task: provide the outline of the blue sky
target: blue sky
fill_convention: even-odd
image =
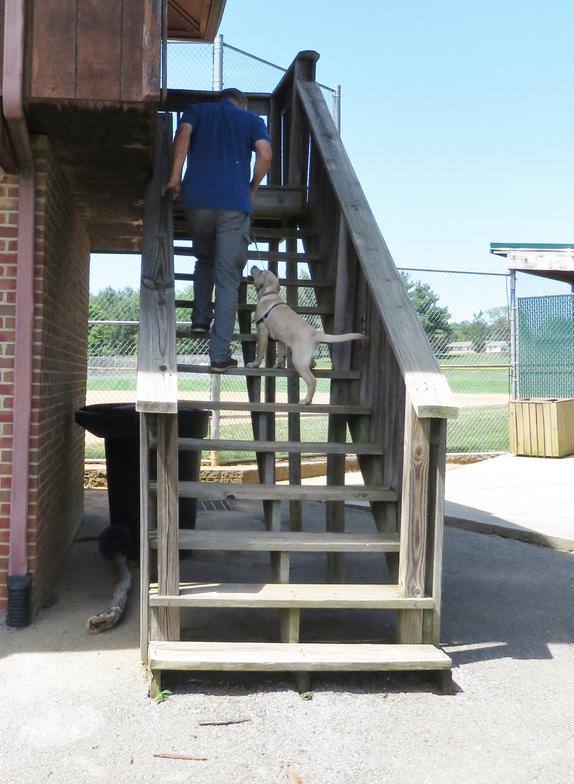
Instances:
[[[359,3],[291,0],[287,3],[275,1],[227,0],[221,31],[226,42],[286,67],[300,49],[319,50],[318,80],[329,85],[342,84],[342,137],[397,266],[504,272],[504,260],[489,254],[489,242],[574,242],[571,184],[574,180],[571,34],[574,26],[574,4],[560,0],[504,0],[463,3],[450,0],[372,1]],[[518,294],[566,293],[569,288],[521,275]],[[470,305],[452,314],[461,319],[481,308],[481,280],[468,281]],[[453,300],[452,282],[443,297]],[[504,299],[486,306],[504,305]]]

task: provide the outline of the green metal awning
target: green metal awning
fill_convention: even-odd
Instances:
[[[535,252],[558,252],[562,251],[574,253],[574,243],[568,244],[563,244],[547,243],[543,244],[531,243],[490,243],[490,252],[497,255],[506,256],[509,252],[513,252],[520,250]]]

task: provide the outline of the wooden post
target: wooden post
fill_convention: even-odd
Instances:
[[[303,112],[296,89],[297,81],[315,81],[316,63],[319,57],[318,53],[313,51],[305,51],[299,53],[293,64],[293,91],[291,99],[287,184],[291,186],[298,186],[306,184],[308,156],[308,138],[307,125],[304,119]]]
[[[221,376],[218,374],[212,374],[210,377],[210,398],[211,402],[220,403],[221,397]],[[220,409],[218,405],[212,410],[211,419],[211,439],[220,439]],[[220,453],[216,450],[212,450],[210,456],[210,462],[211,466],[219,466],[220,462]]]
[[[431,448],[429,478],[429,521],[427,539],[426,593],[433,597],[435,604],[434,609],[423,613],[423,642],[438,645],[440,640],[441,594],[444,524],[444,501],[447,421],[436,419],[431,421],[431,435],[430,444]]]
[[[427,532],[429,508],[430,427],[430,420],[417,418],[411,403],[407,397],[405,415],[404,452],[400,538],[399,585],[403,596],[417,598],[425,596],[426,588],[425,574],[427,551]],[[421,643],[423,636],[423,615],[421,610],[400,611],[398,631],[399,643]]]
[[[300,485],[302,480],[301,459],[301,453],[290,453],[288,457],[289,467],[289,485]],[[291,531],[302,531],[302,505],[300,501],[290,501],[289,506],[289,526]],[[300,413],[288,413],[288,441],[301,442],[301,422]],[[298,375],[294,374],[287,378],[288,402],[298,403],[300,396],[300,380]],[[290,285],[287,289],[287,304],[294,309],[298,304],[298,288]],[[298,264],[287,264],[287,279],[294,284],[298,279]],[[297,252],[297,240],[291,239],[287,241],[286,248],[288,252]]]
[[[154,173],[153,177],[146,190],[144,205],[140,299],[140,324],[138,354],[137,393],[137,411],[150,413],[177,413],[177,370],[173,246],[173,220],[171,198],[161,196],[161,188],[169,176],[171,136],[171,115],[160,115],[157,122]]]
[[[268,121],[268,128],[271,139],[271,144],[273,153],[273,157],[270,171],[268,175],[268,185],[275,186],[280,186],[282,178],[282,118],[277,99],[273,96],[270,102],[270,107]]]
[[[353,331],[353,324],[356,274],[352,274],[349,267],[348,238],[344,217],[339,213],[336,246],[333,253],[334,263],[331,275],[335,273],[335,290],[332,297],[334,315],[333,330],[336,334]],[[344,533],[345,529],[345,502],[329,501],[326,506],[326,527],[328,531]],[[345,455],[329,454],[327,458],[327,485],[341,485],[345,483]],[[332,367],[339,369],[351,369],[351,343],[336,344],[331,347]],[[327,557],[329,580],[333,582],[345,582],[345,556],[341,553],[329,553]],[[342,443],[346,442],[347,418],[339,415],[329,415],[328,441]],[[349,403],[349,383],[331,381],[331,404]],[[326,227],[328,218],[326,214],[321,222]],[[320,160],[315,157],[315,163],[320,166]],[[325,176],[322,181],[327,184]]]
[[[150,551],[149,534],[151,525],[155,525],[155,520],[152,521],[152,501],[149,488],[149,463],[150,459],[149,440],[149,433],[150,421],[153,415],[140,414],[140,647],[141,659],[144,664],[148,664],[149,620]]]
[[[157,509],[158,531],[158,590],[161,595],[179,595],[179,542],[178,519],[178,417],[173,415],[159,415],[157,422]],[[180,636],[179,608],[160,608],[159,619],[159,627],[160,639],[169,640],[178,640]]]

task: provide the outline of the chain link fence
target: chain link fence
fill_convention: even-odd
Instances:
[[[502,452],[508,449],[507,407],[510,396],[510,324],[506,275],[415,269],[401,269],[405,284],[439,363],[446,376],[460,408],[459,419],[448,422],[448,447],[450,453]],[[136,372],[139,257],[133,257],[136,263],[132,263],[128,273],[122,263],[122,282],[116,286],[108,285],[90,296],[88,403],[135,401]],[[178,379],[180,399],[207,401],[215,393],[209,375],[180,373]],[[250,416],[246,413],[222,412],[219,423],[219,437],[249,439],[252,435]],[[208,365],[208,340],[204,338],[181,337],[178,341],[178,363]],[[218,378],[220,400],[240,401],[247,399],[244,377],[223,375]],[[302,414],[302,439],[319,441],[326,437],[325,419],[309,411]],[[92,258],[92,280],[103,279],[112,281],[119,271],[115,257],[100,254]],[[309,307],[318,305],[312,287],[298,288],[298,305]],[[193,299],[192,283],[176,282],[176,299]],[[315,402],[327,402],[329,395],[329,381],[319,379]],[[179,334],[189,329],[189,310],[177,309]],[[192,272],[194,262],[186,256],[176,258],[176,271]],[[286,379],[277,379],[277,401],[287,401]],[[317,358],[318,367],[329,365],[328,346],[321,346]],[[277,438],[285,437],[287,429],[286,418],[278,418]],[[242,363],[241,349],[238,342],[234,347],[234,356]],[[99,456],[102,447],[94,442],[91,457]],[[312,321],[319,327],[319,316],[306,316]],[[130,274],[131,282],[127,284],[125,275]]]
[[[215,62],[218,50],[212,44],[181,42],[169,42],[168,47],[167,66],[168,84],[169,89],[178,89],[211,90],[216,89],[217,75],[221,73],[221,88],[234,87],[245,92],[272,93],[287,69],[225,43],[221,37],[222,46],[221,51],[220,73]],[[340,87],[329,87],[319,83],[327,103],[337,124],[339,115]]]
[[[405,284],[435,353],[461,408],[459,419],[448,423],[448,452],[454,453],[499,452],[508,449],[507,405],[510,392],[510,325],[508,303],[508,276],[503,274],[485,274],[409,268],[402,271]],[[90,289],[89,356],[87,403],[135,401],[139,303],[140,256],[92,255]],[[215,82],[215,47],[210,44],[178,43],[168,45],[168,88],[211,90]],[[227,44],[223,44],[220,76],[224,86],[235,86],[247,92],[271,92],[283,76],[284,68],[251,55]],[[214,381],[209,375],[179,373],[179,398],[200,401],[219,395],[222,400],[247,400],[244,377],[223,375]],[[252,439],[250,415],[238,412],[223,412],[216,423],[219,438]],[[181,336],[178,342],[178,362],[188,364],[208,364],[208,340]],[[312,410],[302,413],[301,436],[303,440],[320,441],[327,437],[325,418],[314,416]],[[317,305],[314,291],[310,286],[298,289],[298,305],[312,307]],[[86,444],[86,457],[103,457],[103,443],[88,436]],[[175,299],[188,300],[193,298],[192,283],[177,281]],[[176,256],[176,272],[192,273],[194,261],[188,256]],[[339,91],[323,86],[325,96],[337,119]],[[319,378],[315,402],[326,402],[329,397],[329,382]],[[177,309],[179,334],[189,328],[189,310]],[[287,401],[287,379],[276,379],[277,401]],[[323,345],[317,355],[317,367],[330,365],[328,347]],[[287,433],[286,417],[277,421],[277,438],[285,438]],[[234,355],[242,363],[241,347],[235,343]],[[226,454],[225,459],[234,459],[238,455]],[[280,265],[279,276],[286,275]]]

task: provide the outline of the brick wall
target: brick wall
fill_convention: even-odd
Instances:
[[[30,501],[28,530],[29,568],[33,575],[33,611],[37,611],[62,561],[83,514],[83,467],[84,431],[74,423],[74,411],[84,404],[86,384],[89,241],[73,204],[70,191],[44,137],[34,139],[36,166],[36,241],[35,245],[33,402],[30,445]],[[17,187],[17,179],[4,176],[0,184],[0,588],[0,607],[5,603],[5,578],[8,552],[9,492],[11,477],[11,396],[14,317]]]
[[[3,175],[0,184],[0,606],[5,606],[6,596],[6,579],[8,572],[10,508],[12,425],[12,395],[15,315],[15,278],[16,274],[18,185],[15,177]]]

